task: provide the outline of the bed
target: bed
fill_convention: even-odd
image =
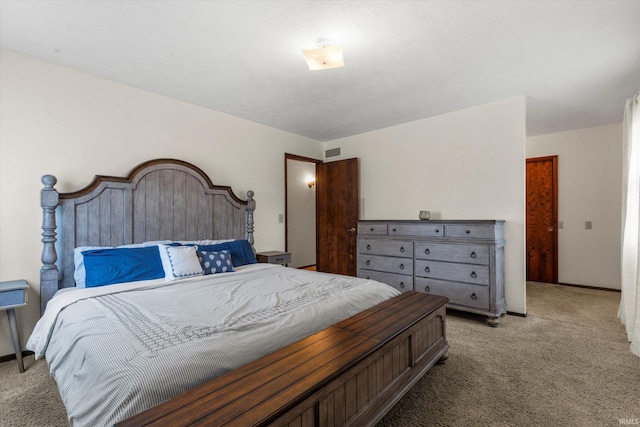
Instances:
[[[72,425],[334,425],[375,423],[435,363],[444,359],[447,351],[445,316],[446,298],[416,293],[400,294],[388,285],[365,279],[295,269],[255,262],[253,230],[254,192],[248,191],[246,200],[237,197],[229,187],[214,185],[203,171],[185,161],[161,158],[138,165],[126,178],[97,176],[88,187],[72,193],[57,193],[55,176],[42,177],[43,245],[40,291],[42,315],[26,347],[47,360]]]

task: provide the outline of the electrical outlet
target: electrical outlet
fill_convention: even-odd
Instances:
[[[585,229],[589,230],[592,229],[592,221],[585,221]]]
[[[284,223],[284,213],[283,215],[282,213],[278,215],[278,222],[280,223]]]

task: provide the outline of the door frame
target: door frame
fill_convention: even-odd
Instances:
[[[284,176],[285,198],[285,216],[284,220],[285,236],[285,251],[289,251],[289,234],[288,229],[289,211],[288,188],[288,166],[287,164],[288,160],[298,161],[308,163],[314,163],[314,177],[317,172],[317,165],[323,163],[323,160],[321,160],[289,153],[285,153],[284,158]],[[317,217],[317,199],[316,201],[315,213]],[[316,264],[318,255],[316,246]],[[316,195],[317,193],[317,187],[318,183],[316,181]],[[317,222],[315,233],[317,234]]]
[[[547,161],[551,161],[552,165],[552,191],[553,205],[551,215],[552,215],[553,233],[553,280],[553,284],[558,284],[558,272],[559,268],[558,261],[558,200],[559,202],[558,193],[558,155],[554,155],[550,156],[546,156],[530,158],[526,158],[526,164],[530,163]],[[528,199],[526,202],[526,209],[528,209]],[[525,166],[525,173],[527,173],[527,169]],[[527,181],[525,178],[525,188]],[[525,239],[527,237],[525,232]],[[525,189],[525,195],[526,193],[526,187]]]

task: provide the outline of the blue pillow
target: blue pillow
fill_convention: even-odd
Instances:
[[[257,260],[251,244],[246,240],[236,240],[232,241],[211,245],[198,245],[198,251],[217,252],[227,250],[230,252],[233,265],[235,267],[244,265],[257,263]]]
[[[134,248],[118,248],[89,250],[82,252],[86,272],[85,287],[93,287],[128,282],[164,278],[165,274],[157,246]]]
[[[228,250],[223,250],[219,252],[205,251],[198,250],[197,252],[199,260],[205,275],[219,273],[230,272],[234,272],[232,258]]]

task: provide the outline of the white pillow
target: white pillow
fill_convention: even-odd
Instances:
[[[165,273],[165,280],[170,281],[175,279],[203,275],[204,272],[197,256],[196,250],[196,246],[170,246],[163,244],[159,244],[158,246],[162,263]]]
[[[84,264],[84,257],[81,253],[88,250],[107,249],[111,249],[115,247],[86,246],[74,248],[74,280],[77,288],[84,288],[85,284],[86,272]],[[169,240],[163,240],[161,241],[153,241],[136,244],[117,246],[117,248],[132,248],[154,246],[160,244],[167,244],[172,242]]]

